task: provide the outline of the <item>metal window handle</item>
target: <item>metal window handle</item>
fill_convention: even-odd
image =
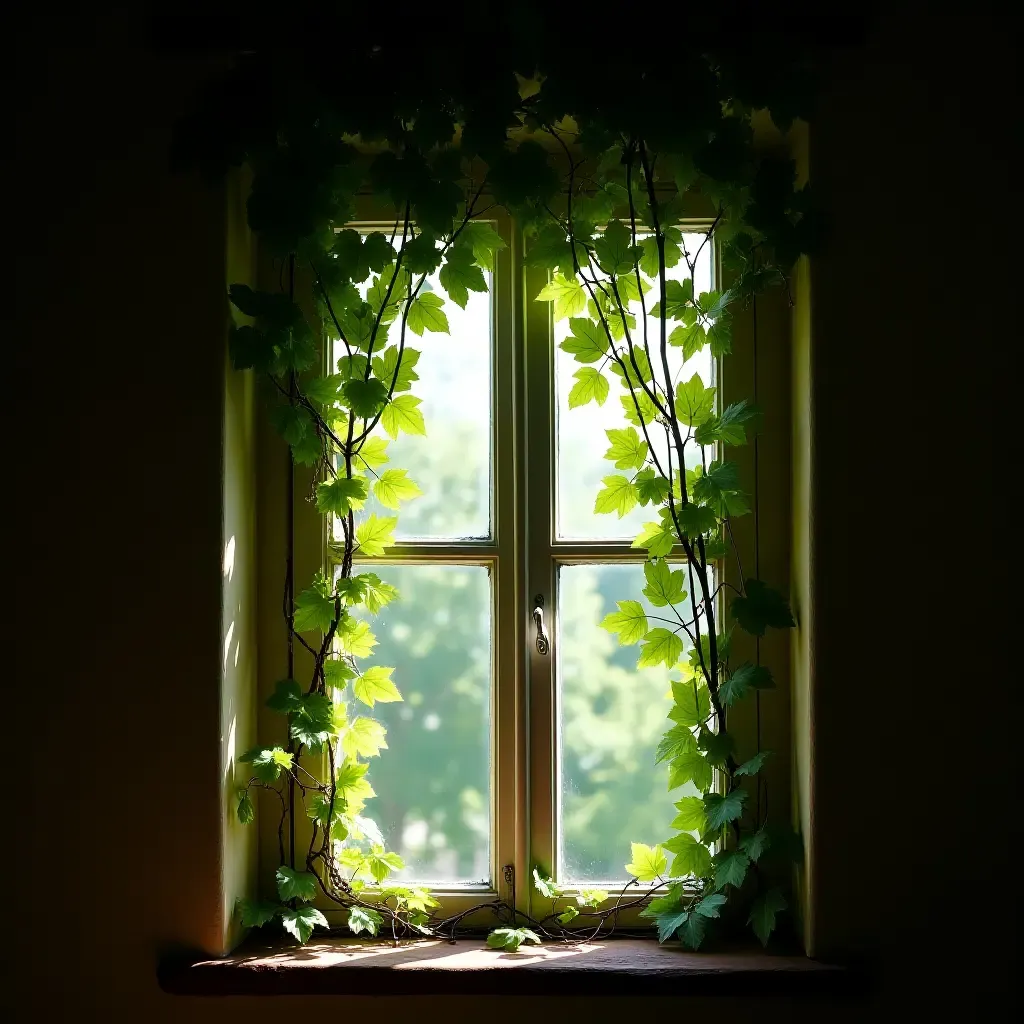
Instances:
[[[544,600],[543,595],[537,594],[534,599],[533,617],[536,630],[536,648],[539,653],[546,656],[549,652],[549,641],[547,632],[545,627],[543,611],[544,607]]]

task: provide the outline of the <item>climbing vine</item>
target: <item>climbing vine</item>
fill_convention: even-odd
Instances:
[[[549,282],[538,295],[572,331],[561,347],[579,363],[568,404],[618,407],[625,422],[607,430],[613,468],[596,497],[595,512],[623,516],[639,505],[651,513],[633,547],[646,552],[644,597],[658,612],[656,625],[639,600],[626,600],[601,624],[626,645],[639,644],[638,668],[662,664],[675,672],[667,733],[651,757],[666,764],[670,790],[688,786],[662,844],[633,843],[624,894],[560,885],[537,868],[532,885],[551,905],[549,915],[529,918],[516,909],[514,895],[486,905],[502,923],[487,939],[495,948],[607,933],[627,908],[641,906],[663,941],[675,936],[694,949],[736,909],[765,943],[787,901],[777,874],[763,869],[769,855],[793,855],[793,837],[768,825],[759,795],[765,749],[740,757],[728,728],[729,708],[774,686],[768,667],[730,659],[734,628],[756,636],[794,624],[782,593],[738,568],[739,587],[725,585],[718,567],[737,555],[731,521],[751,508],[729,449],[749,441],[758,411],[746,400],[722,408],[713,382],[686,370],[705,347],[717,361],[729,355],[733,312],[765,288],[783,285],[789,264],[812,243],[815,227],[807,191],[796,188],[791,163],[761,156],[753,142],[752,110],[766,106],[783,129],[800,108],[797,66],[758,79],[740,56],[692,47],[685,62],[626,55],[594,75],[579,76],[563,51],[537,46],[480,60],[417,62],[377,45],[355,50],[341,66],[268,52],[249,57],[207,92],[180,131],[178,153],[215,175],[244,161],[253,170],[248,221],[282,274],[277,290],[231,285],[233,364],[265,379],[271,419],[297,463],[315,473],[315,501],[343,551],[340,562],[284,596],[289,645],[305,648],[313,665],[307,677],[279,680],[267,706],[281,715],[280,735],[241,755],[250,781],[237,792],[237,818],[251,824],[258,793],[279,822],[275,899],[241,904],[246,927],[277,923],[302,943],[327,922],[315,899],[345,910],[352,934],[453,935],[471,911],[443,920],[428,889],[388,883],[402,862],[363,809],[373,795],[371,761],[387,747],[384,729],[370,714],[377,703],[402,700],[392,668],[373,663],[373,615],[400,595],[366,565],[391,545],[400,505],[420,495],[420,485],[388,460],[388,439],[427,430],[414,393],[419,339],[447,332],[446,301],[464,306],[504,244],[485,216],[499,203],[523,230],[527,265],[548,270]],[[695,293],[696,260],[711,245],[718,246],[729,287]],[[350,227],[363,196],[386,209],[388,228],[364,234]],[[696,203],[711,211],[699,238],[681,227]],[[396,516],[366,513],[370,495]],[[307,820],[308,842],[296,839],[296,820]]]

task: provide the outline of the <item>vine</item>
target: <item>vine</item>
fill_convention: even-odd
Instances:
[[[769,585],[742,572],[731,521],[750,509],[727,448],[746,443],[758,412],[745,400],[720,408],[713,384],[681,371],[706,346],[716,360],[730,353],[732,312],[762,289],[783,283],[788,265],[812,243],[815,227],[806,190],[796,190],[791,163],[760,156],[752,141],[751,110],[766,105],[784,128],[796,106],[791,75],[751,83],[741,61],[699,50],[680,67],[628,57],[602,77],[581,81],[562,51],[519,53],[460,78],[443,61],[433,78],[377,46],[353,53],[340,69],[266,53],[241,61],[233,75],[209,89],[179,136],[179,152],[216,174],[245,161],[253,171],[248,221],[289,279],[278,292],[231,285],[230,300],[247,322],[231,331],[232,363],[267,380],[271,420],[299,463],[317,478],[313,498],[343,549],[333,573],[324,568],[284,605],[289,644],[304,647],[314,665],[307,679],[281,679],[267,705],[282,715],[284,740],[260,744],[240,757],[252,775],[236,801],[239,821],[255,819],[254,791],[278,804],[277,900],[242,902],[243,925],[278,923],[301,943],[328,921],[312,902],[321,897],[346,912],[351,933],[454,936],[476,910],[492,911],[503,925],[487,937],[495,948],[610,934],[625,909],[643,906],[663,942],[673,936],[695,949],[726,912],[740,913],[766,943],[787,900],[765,863],[769,855],[793,855],[793,836],[768,825],[759,774],[771,752],[758,749],[741,762],[727,726],[731,706],[774,685],[768,667],[729,660],[734,626],[756,637],[794,624],[784,597]],[[448,299],[463,307],[504,243],[484,217],[493,204],[503,205],[524,229],[527,265],[547,269],[551,278],[539,295],[572,330],[561,346],[579,363],[568,405],[604,404],[616,383],[626,425],[607,430],[614,468],[596,497],[595,512],[623,516],[639,504],[652,514],[633,546],[646,552],[644,598],[664,613],[654,627],[639,600],[626,600],[601,624],[626,644],[641,644],[637,667],[663,665],[676,672],[669,728],[653,757],[668,764],[670,790],[689,784],[698,794],[679,799],[671,837],[656,846],[633,843],[626,890],[613,900],[603,890],[561,886],[535,868],[532,885],[552,906],[541,919],[517,911],[513,877],[507,868],[508,896],[443,920],[428,889],[386,883],[402,864],[363,807],[373,795],[368,765],[386,746],[383,726],[348,706],[402,700],[390,667],[368,664],[375,643],[369,621],[399,594],[364,565],[391,545],[398,517],[364,513],[370,494],[391,511],[422,493],[404,469],[388,466],[387,438],[427,431],[413,389],[418,354],[409,337],[448,331],[443,297],[423,285],[434,273]],[[695,294],[696,260],[712,244],[720,247],[730,287]],[[363,235],[349,226],[364,195],[389,209],[389,229]],[[692,249],[681,229],[693,198],[713,206],[712,222]],[[720,562],[735,556],[741,583],[727,602],[732,624],[724,628]],[[309,821],[309,843],[296,844],[299,816]],[[238,117],[240,97],[260,113]],[[324,345],[337,356],[327,373]]]

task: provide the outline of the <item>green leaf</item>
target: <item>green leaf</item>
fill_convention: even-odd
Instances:
[[[734,748],[734,741],[727,731],[716,732],[708,729],[703,729],[698,738],[698,747],[704,752],[707,759],[711,764],[717,767],[723,767],[727,762]]]
[[[442,251],[438,248],[436,237],[429,233],[421,233],[414,238],[407,240],[401,249],[403,266],[413,274],[430,274],[439,266],[442,258]]]
[[[293,755],[280,747],[256,747],[239,756],[239,763],[248,763],[252,765],[254,775],[263,782],[268,783],[278,779],[283,771],[292,767]]]
[[[573,377],[578,382],[571,388],[568,398],[569,409],[585,405],[592,401],[596,401],[599,406],[603,405],[609,393],[609,384],[607,378],[599,371],[592,367],[583,367],[574,373]]]
[[[753,757],[736,768],[735,773],[736,776],[753,776],[757,774],[772,755],[773,751],[765,750],[759,752]]]
[[[469,221],[462,229],[459,235],[459,244],[466,245],[470,248],[477,263],[485,269],[493,271],[495,266],[495,254],[506,247],[505,242],[495,228],[492,223],[485,221]]]
[[[738,596],[733,599],[730,608],[732,615],[745,631],[756,636],[763,636],[767,627],[780,629],[794,627],[795,623],[788,605],[781,593],[759,580],[750,578],[745,581],[745,596]]]
[[[574,356],[575,361],[582,363],[592,363],[601,360],[608,353],[609,342],[604,330],[601,326],[586,318],[572,318],[570,322],[571,336],[560,343],[560,348]]]
[[[741,850],[730,850],[718,854],[715,859],[714,878],[716,889],[722,889],[729,884],[738,888],[742,885],[750,864],[750,859],[746,853]]]
[[[719,696],[725,706],[729,707],[745,696],[752,689],[765,689],[774,687],[774,680],[769,670],[762,666],[756,666],[751,663],[747,662],[737,668],[728,679],[723,682],[719,689]]]
[[[567,317],[577,316],[583,313],[586,307],[586,293],[581,283],[574,277],[570,279],[556,273],[551,280],[536,297],[538,301],[554,301],[553,318],[555,322]]]
[[[488,947],[495,949],[502,949],[509,952],[516,952],[525,941],[537,944],[541,943],[540,937],[533,931],[527,928],[500,928],[491,931],[486,939]]]
[[[406,866],[400,855],[394,852],[385,852],[383,846],[375,844],[367,856],[367,866],[374,880],[379,884],[387,878],[393,870],[401,870]]]
[[[447,334],[451,331],[448,319],[442,308],[444,303],[443,297],[434,292],[422,292],[409,304],[406,322],[409,330],[418,336],[422,336],[424,331]]]
[[[346,381],[342,387],[341,404],[350,409],[355,416],[370,419],[383,407],[388,398],[388,388],[382,381],[372,378],[365,380],[356,378]]]
[[[737,788],[726,794],[709,793],[704,796],[704,803],[709,829],[717,831],[733,820],[739,819],[743,812],[743,806],[748,796],[747,791]]]
[[[669,492],[669,485],[667,480],[649,468],[639,472],[634,479],[634,484],[637,489],[639,503],[644,506],[650,504],[659,505],[667,499]]]
[[[739,847],[750,860],[756,862],[770,846],[771,839],[770,834],[764,827],[756,832],[746,836],[740,840]]]
[[[710,532],[716,528],[718,521],[713,509],[690,502],[677,507],[677,516],[680,529],[691,539]]]
[[[574,906],[570,905],[563,911],[557,915],[558,922],[562,924],[568,924],[580,914],[579,910]]]
[[[487,292],[487,285],[481,268],[475,264],[472,250],[457,244],[449,250],[445,259],[445,265],[441,268],[439,276],[440,283],[452,300],[462,308],[466,307],[470,291]]]
[[[607,891],[599,889],[581,889],[576,897],[576,901],[579,906],[586,907],[595,908],[608,899],[609,895]]]
[[[383,921],[383,916],[371,908],[355,906],[350,908],[347,923],[349,929],[354,935],[358,935],[365,931],[372,936],[376,936],[379,928]]]
[[[356,619],[347,615],[340,624],[337,636],[341,650],[345,653],[357,658],[369,657],[377,643],[376,638],[366,621]]]
[[[699,375],[694,373],[689,381],[679,383],[676,388],[675,399],[676,414],[680,422],[689,426],[698,426],[710,419],[714,412],[715,387],[705,387]]]
[[[656,523],[645,523],[641,531],[630,546],[636,548],[645,548],[651,557],[661,557],[669,555],[677,542],[675,531],[663,522]]]
[[[670,827],[677,830],[689,832],[694,831],[704,833],[706,826],[706,816],[702,799],[698,797],[691,796],[682,798],[674,804],[678,813],[671,823]]]
[[[663,874],[667,865],[667,860],[662,846],[658,845],[652,847],[638,843],[631,843],[631,862],[625,865],[625,870],[630,877],[634,877],[641,882],[648,882],[653,881]]]
[[[397,517],[379,517],[371,514],[356,527],[356,538],[361,556],[379,556],[384,554],[386,549],[394,543],[393,532],[397,524]]]
[[[356,577],[365,587],[363,600],[370,613],[375,615],[388,604],[399,597],[399,592],[393,585],[382,582],[375,573],[364,573]]]
[[[547,898],[556,899],[559,895],[557,885],[550,877],[542,876],[539,872],[538,868],[533,868],[533,876],[534,886],[541,895]]]
[[[355,459],[359,460],[366,468],[377,468],[390,460],[386,452],[389,443],[378,435],[368,437],[362,442],[359,448],[354,454]]]
[[[648,277],[653,279],[659,276],[661,261],[656,237],[652,235],[639,242],[642,253],[640,263],[641,271]],[[666,269],[670,269],[679,263],[681,256],[680,246],[674,238],[666,237],[664,253],[664,262]],[[674,231],[678,229],[670,228],[666,232],[667,237],[669,231]]]
[[[393,383],[394,392],[407,391],[419,377],[415,371],[420,355],[420,351],[407,347],[401,352],[398,346],[390,345],[381,354],[373,356],[372,365],[374,375],[390,387]]]
[[[669,320],[681,320],[687,315],[687,311],[692,310],[693,288],[691,279],[687,278],[681,282],[676,280],[667,280],[664,306],[665,318]],[[662,302],[658,301],[652,308],[650,315],[658,319],[662,314]]]
[[[631,231],[619,220],[612,220],[607,226],[603,234],[596,241],[594,247],[598,264],[605,273],[617,275],[630,273],[642,255],[641,247],[632,245]]]
[[[766,946],[770,937],[776,926],[776,915],[787,908],[788,904],[780,889],[772,888],[756,899],[752,906],[748,922],[763,945]]]
[[[668,787],[670,791],[692,781],[699,791],[705,792],[713,785],[714,771],[712,765],[697,751],[676,756],[670,763],[670,771]]]
[[[617,474],[603,477],[604,488],[598,493],[594,508],[595,513],[602,514],[615,512],[621,520],[637,503],[636,489],[628,478]]]
[[[330,658],[323,663],[326,685],[339,689],[343,689],[348,680],[354,678],[356,673],[346,661],[340,658]]]
[[[719,417],[713,417],[701,424],[695,433],[694,438],[697,444],[706,445],[717,443],[736,446],[746,444],[746,425],[758,417],[759,411],[745,400],[729,405]]]
[[[241,898],[238,902],[242,926],[246,928],[261,927],[272,921],[282,909],[278,904],[266,901],[252,901]]]
[[[659,942],[663,943],[669,940],[683,924],[689,916],[688,912],[677,908],[671,911],[655,916],[655,922],[657,929]]]
[[[683,642],[677,634],[663,627],[658,627],[648,632],[644,641],[637,664],[638,668],[664,664],[670,668],[675,665],[683,651]]]
[[[711,854],[707,848],[687,831],[682,831],[664,844],[664,848],[675,855],[669,872],[671,877],[685,877],[691,875],[700,878],[710,874],[712,863]]]
[[[311,936],[314,926],[328,927],[328,922],[322,913],[314,907],[308,906],[302,906],[295,909],[285,908],[281,910],[281,918],[284,928],[301,943],[305,943]]]
[[[655,764],[667,760],[671,760],[683,754],[695,752],[697,748],[695,739],[690,728],[684,725],[678,724],[671,728],[662,738],[657,749]]]
[[[348,727],[341,740],[343,752],[350,758],[363,757],[367,758],[379,755],[380,750],[389,748],[386,739],[386,729],[382,724],[370,718],[364,717],[358,717]]]
[[[409,479],[405,469],[390,469],[383,472],[375,482],[373,486],[373,492],[383,506],[393,509],[398,509],[401,501],[408,501],[424,494],[416,483]]]
[[[642,592],[654,608],[678,604],[687,596],[684,586],[684,574],[683,570],[671,571],[667,562],[662,559],[644,562],[644,572],[647,585]]]
[[[293,714],[290,726],[290,733],[299,742],[315,750],[329,738],[332,730],[334,705],[330,697],[319,693],[311,693],[301,698],[299,706]]]
[[[720,918],[720,907],[726,904],[728,898],[716,893],[712,893],[704,897],[696,906],[694,912],[708,918]]]
[[[317,632],[326,633],[330,630],[335,614],[335,601],[331,596],[327,596],[314,587],[302,591],[295,600],[293,626],[297,632]]]
[[[418,407],[422,400],[412,395],[403,394],[394,397],[390,403],[385,407],[380,420],[381,424],[392,439],[396,439],[400,431],[409,434],[422,435],[426,434],[423,416]]]
[[[318,511],[324,514],[331,514],[344,517],[350,509],[361,509],[368,493],[366,480],[360,477],[347,478],[342,476],[338,476],[317,486],[316,502]]]
[[[317,879],[313,873],[298,871],[286,865],[282,865],[277,868],[276,879],[279,898],[284,901],[298,899],[309,902],[315,898],[317,890]]]
[[[677,932],[681,941],[686,947],[694,950],[698,949],[704,940],[707,927],[707,917],[692,911]]]
[[[356,679],[353,685],[353,692],[356,698],[371,707],[378,703],[388,703],[402,701],[402,697],[398,689],[391,679],[394,668],[379,666],[372,666]]]
[[[307,411],[300,406],[295,406],[287,404],[281,404],[272,408],[270,414],[271,421],[276,431],[291,445],[299,444],[309,433],[314,432],[312,421]]]
[[[247,789],[239,789],[237,793],[238,801],[236,811],[239,822],[244,825],[251,824],[255,817],[255,811],[254,806]]]
[[[605,433],[612,445],[606,452],[604,458],[614,462],[615,468],[625,470],[642,468],[646,460],[648,452],[648,443],[641,439],[636,429],[631,426],[623,429],[607,429]]]
[[[704,684],[697,685],[696,678],[688,681],[672,680],[673,707],[669,714],[670,719],[682,725],[693,727],[700,725],[707,721],[711,713],[711,704],[709,691]]]
[[[620,395],[620,401],[622,405],[625,418],[632,425],[640,427],[642,423],[649,424],[655,421],[658,415],[657,410],[652,400],[644,391],[634,390],[629,393]],[[636,414],[638,406],[640,415]]]
[[[277,681],[275,688],[275,692],[266,702],[266,706],[277,713],[289,714],[295,711],[301,704],[302,688],[297,681],[290,679]]]
[[[677,881],[670,885],[665,894],[654,898],[640,911],[639,916],[646,918],[655,918],[661,915],[681,910],[681,900],[685,892],[683,883]]]
[[[306,814],[310,819],[318,822],[325,830],[331,818],[331,837],[339,841],[344,841],[348,836],[348,829],[344,821],[346,806],[346,800],[337,792],[333,806],[328,793],[315,793],[310,799],[306,806]]]
[[[369,766],[363,762],[358,762],[347,758],[335,776],[336,793],[341,796],[345,802],[346,810],[353,815],[358,814],[366,800],[376,795],[370,784],[365,778]],[[363,865],[363,857],[361,853],[359,864]]]
[[[619,644],[623,646],[635,644],[641,640],[647,635],[648,629],[647,617],[639,602],[630,600],[617,602],[619,611],[607,614],[600,626],[607,631],[619,634]]]

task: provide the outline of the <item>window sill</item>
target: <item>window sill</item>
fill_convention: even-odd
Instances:
[[[802,997],[851,996],[860,988],[859,979],[849,970],[798,956],[781,956],[750,949],[692,954],[674,946],[659,946],[652,940],[618,939],[568,946],[526,947],[514,954],[486,949],[482,939],[414,941],[397,945],[328,938],[299,948],[248,941],[227,958],[162,965],[160,979],[163,989],[173,994],[211,996],[248,995],[593,995],[754,996],[777,995]]]

